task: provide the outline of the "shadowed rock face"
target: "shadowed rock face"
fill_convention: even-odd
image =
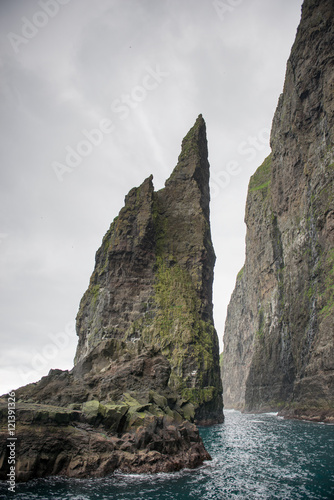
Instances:
[[[334,297],[333,293],[334,273],[334,199],[334,153],[333,149],[334,73],[334,3],[329,0],[304,0],[301,21],[288,63],[283,94],[280,96],[272,127],[271,140],[272,153],[250,179],[246,208],[245,220],[247,227],[245,264],[238,276],[229,306],[224,337],[224,359],[223,372],[224,402],[226,406],[249,410],[284,409],[284,414],[291,416],[305,415],[312,416],[332,414],[334,399]]]
[[[209,207],[209,172],[205,124],[201,114],[183,142],[178,164],[162,190],[155,193],[151,175],[140,187],[132,189],[125,199],[125,205],[108,230],[96,255],[95,267],[89,286],[82,299],[77,317],[77,332],[79,339],[74,368],[70,371],[52,370],[37,383],[16,390],[18,433],[20,444],[17,448],[17,480],[26,480],[47,475],[58,474],[74,477],[102,476],[116,469],[128,472],[166,472],[199,465],[209,458],[194,422],[205,425],[222,422],[223,418],[217,335],[213,325],[212,308],[212,286],[215,257],[210,234]],[[0,451],[1,479],[6,479],[7,404],[0,397]]]

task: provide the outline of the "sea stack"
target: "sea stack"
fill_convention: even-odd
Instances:
[[[155,192],[151,175],[140,187],[132,189],[125,198],[125,204],[109,228],[96,255],[95,267],[88,288],[81,301],[77,318],[77,332],[79,339],[74,366],[71,371],[52,370],[38,382],[16,390],[17,405],[16,409],[18,441],[16,469],[18,481],[51,475],[64,475],[70,477],[100,477],[117,470],[128,472],[149,472],[174,471],[186,467],[196,467],[210,458],[202,442],[195,424],[208,425],[223,421],[222,400],[218,340],[213,321],[212,287],[215,256],[211,239],[209,208],[209,169],[205,122],[200,115],[182,143],[182,150],[175,168],[162,190]],[[6,431],[1,433],[0,463],[7,463]],[[3,397],[0,401],[0,414],[5,423],[7,416],[7,402]],[[2,467],[0,479],[6,479],[7,471]]]
[[[334,36],[334,4],[332,0],[304,0],[300,24],[287,66],[284,88],[273,121],[271,135],[272,152],[250,179],[247,199],[245,220],[247,227],[245,264],[236,279],[236,285],[229,304],[224,336],[223,381],[225,406],[251,411],[280,410],[286,416],[328,421],[334,420],[334,152],[334,69],[333,58]]]
[[[125,205],[111,225],[96,255],[95,268],[88,288],[82,299],[77,317],[77,332],[79,340],[75,361],[77,371],[95,348],[111,340],[115,346],[124,343],[133,350],[135,346],[149,346],[159,350],[171,365],[167,388],[193,405],[195,421],[200,424],[222,422],[221,382],[219,374],[218,341],[213,322],[212,288],[215,257],[210,231],[209,201],[209,169],[205,122],[200,114],[194,126],[183,140],[181,153],[176,167],[162,190],[154,192],[152,176],[146,179],[140,187],[132,189],[125,199]],[[143,387],[142,391],[148,391],[150,387]]]

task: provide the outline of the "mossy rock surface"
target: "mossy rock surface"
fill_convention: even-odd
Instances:
[[[150,413],[149,412],[141,411],[132,411],[134,412],[129,412],[127,416],[126,429],[129,430],[143,426],[145,427],[152,423],[156,417]]]
[[[271,179],[271,172],[272,154],[270,154],[264,161],[251,178],[249,184],[249,191],[252,192],[260,190],[269,188]]]
[[[82,404],[82,412],[89,424],[96,424],[98,419],[102,420],[104,411],[104,408],[99,401],[93,400],[92,401],[88,401]]]
[[[181,409],[181,410],[183,414],[184,418],[190,421],[193,421],[195,416],[195,407],[192,403],[188,403],[184,405],[183,405]]]
[[[122,429],[120,429],[120,425],[123,418],[129,410],[129,406],[125,404],[104,404],[103,407],[103,412],[104,418],[103,423],[104,427],[108,429],[111,432],[117,432]]]
[[[151,403],[155,403],[158,407],[164,411],[166,411],[168,407],[168,403],[166,397],[157,393],[158,392],[150,391],[149,395],[149,399]]]

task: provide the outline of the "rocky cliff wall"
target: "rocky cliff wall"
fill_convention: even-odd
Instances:
[[[245,265],[238,275],[228,310],[224,339],[223,387],[225,405],[248,410],[281,409],[291,416],[305,413],[305,409],[317,416],[332,412],[334,401],[334,185],[333,117],[334,105],[334,3],[330,0],[305,0],[302,10],[302,18],[288,63],[283,93],[280,97],[273,121],[271,136],[272,153],[250,179],[247,199],[245,220],[247,227]]]

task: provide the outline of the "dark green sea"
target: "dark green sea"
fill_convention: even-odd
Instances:
[[[126,475],[117,473],[107,478],[90,480],[66,480],[59,478],[35,481],[25,484],[19,484],[15,494],[8,493],[3,482],[0,487],[0,499],[13,498],[23,500],[33,499],[76,500],[105,500],[109,499],[130,500],[164,500],[263,499],[334,499],[334,426],[330,425],[305,422],[284,420],[274,414],[243,414],[227,409],[225,423],[214,427],[201,429],[201,435],[213,460],[196,470],[187,470],[172,474],[142,475]]]

